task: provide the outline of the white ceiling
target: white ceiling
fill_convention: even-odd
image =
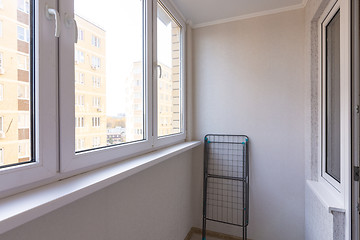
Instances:
[[[307,0],[172,0],[178,9],[184,16],[186,20],[190,21],[194,27],[198,27],[233,20],[255,15],[259,15],[268,13],[272,13],[303,7]]]

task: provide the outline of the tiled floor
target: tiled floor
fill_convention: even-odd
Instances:
[[[201,235],[197,234],[193,234],[192,238],[190,239],[193,240],[202,240],[202,239]],[[221,240],[218,238],[210,237],[206,237],[206,240]]]

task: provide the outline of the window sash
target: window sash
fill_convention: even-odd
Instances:
[[[34,27],[31,31],[34,49],[30,47],[30,56],[33,56],[34,61],[25,60],[26,70],[32,69],[30,79],[34,81],[33,89],[38,94],[32,97],[34,104],[32,113],[35,121],[31,129],[35,129],[32,134],[33,143],[34,161],[24,164],[18,164],[10,167],[8,166],[0,168],[0,181],[8,184],[0,184],[0,197],[10,194],[15,192],[23,186],[32,183],[55,177],[57,172],[57,164],[56,159],[59,153],[57,142],[57,136],[58,122],[56,121],[57,111],[57,65],[57,52],[58,46],[53,34],[54,29],[43,14],[46,2],[35,0],[31,4],[30,24]],[[47,0],[48,6],[57,6],[57,0]],[[26,29],[24,39],[30,42],[30,31]],[[40,27],[43,33],[39,35]],[[30,152],[26,153],[24,155],[29,156]],[[50,33],[45,35],[44,32]],[[41,84],[41,92],[39,87]],[[41,52],[39,50],[41,45]],[[50,122],[49,117],[52,119]]]
[[[186,124],[185,91],[186,87],[185,74],[185,48],[186,50],[185,41],[186,25],[182,18],[178,13],[176,9],[166,0],[159,0],[153,2],[153,27],[154,31],[153,36],[153,62],[156,63],[155,66],[157,66],[157,34],[156,35],[157,27],[157,1],[171,17],[181,28],[180,37],[180,53],[179,57],[181,66],[180,67],[180,95],[181,93],[180,100],[181,98],[180,107],[181,107],[180,112],[183,113],[180,120],[182,123],[180,133],[169,135],[162,136],[158,136],[158,98],[154,97],[153,102],[153,111],[154,115],[153,130],[155,140],[154,141],[154,147],[161,147],[166,146],[173,143],[185,140],[186,136]],[[156,74],[153,81],[153,94],[157,97],[158,84],[159,84],[156,78],[160,76]],[[153,70],[157,73],[157,68]]]
[[[326,182],[326,183],[331,185],[336,193],[344,193],[345,180],[344,175],[346,171],[345,167],[346,161],[346,156],[348,152],[346,141],[344,141],[351,131],[350,118],[347,113],[347,106],[351,106],[351,103],[346,96],[349,88],[350,90],[350,77],[348,69],[346,68],[350,63],[347,59],[350,53],[346,52],[347,39],[349,39],[345,25],[346,19],[345,17],[346,13],[344,9],[344,14],[341,14],[340,1],[329,5],[322,16],[320,24],[320,31],[321,61],[320,60],[321,73],[321,132],[320,136],[321,148],[320,154],[321,158],[319,165],[319,175],[321,176],[320,181]],[[327,92],[326,78],[328,69],[327,68],[327,53],[326,48],[327,44],[326,33],[326,27],[338,11],[340,11],[340,123],[341,121],[340,132],[340,181],[337,180],[327,172],[327,148],[326,146],[328,137],[327,134],[327,97],[326,90]]]
[[[151,132],[158,132],[153,129],[156,118],[156,96],[156,84],[153,78],[153,70],[154,47],[155,35],[152,30],[153,22],[153,7],[157,2],[148,0],[144,2],[144,54],[143,59],[144,63],[144,113],[147,117],[144,121],[144,129],[135,129],[140,134],[144,133],[146,139],[141,141],[129,143],[119,146],[112,146],[102,150],[96,149],[75,154],[75,149],[82,149],[84,145],[84,138],[75,139],[74,130],[75,126],[82,128],[91,127],[91,116],[76,118],[71,113],[75,114],[74,71],[74,63],[77,59],[81,63],[85,62],[85,56],[83,52],[74,48],[74,40],[70,36],[74,35],[74,28],[62,28],[62,33],[59,39],[53,37],[54,25],[43,16],[44,2],[35,0],[37,4],[35,13],[35,29],[31,31],[35,37],[31,36],[34,41],[37,56],[35,65],[24,56],[20,56],[20,69],[27,70],[34,70],[35,90],[38,95],[34,96],[36,105],[34,114],[36,119],[34,132],[37,160],[32,163],[1,169],[1,181],[15,183],[10,186],[0,186],[0,195],[23,185],[42,180],[56,177],[70,172],[74,174],[81,172],[85,169],[92,169],[102,165],[117,161],[127,157],[144,153],[161,146],[161,141]],[[73,12],[72,1],[62,1],[50,0],[46,2],[50,7],[59,5],[59,12]],[[30,30],[21,27],[19,31],[20,40],[24,40],[30,42]],[[169,137],[165,144],[169,144],[185,140],[184,133],[180,138]],[[29,155],[23,145],[19,145],[19,151],[24,157]],[[102,124],[100,117],[94,117],[94,127]],[[82,83],[86,80],[84,73],[79,73],[78,82]],[[21,89],[18,97],[27,97],[27,90]],[[101,79],[95,78],[95,87],[101,87]],[[95,67],[101,67],[100,59],[94,58]],[[101,106],[100,97],[94,100],[96,108]],[[99,145],[102,139],[98,138],[94,140],[94,147]],[[80,97],[78,101],[81,105],[85,101]],[[56,142],[60,134],[60,145]],[[40,27],[43,34],[38,35]],[[101,46],[100,39],[96,43]],[[86,58],[86,64],[91,59]],[[57,160],[60,155],[60,165]],[[62,73],[59,77],[58,72]],[[56,121],[59,116],[60,120]],[[41,53],[37,50],[41,49]]]

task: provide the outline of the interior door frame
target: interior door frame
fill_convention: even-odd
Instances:
[[[352,156],[351,173],[352,191],[351,218],[352,240],[360,240],[360,235],[359,231],[360,227],[360,219],[358,207],[359,202],[360,186],[359,181],[354,181],[354,171],[355,167],[359,167],[360,159],[360,101],[360,33],[360,4],[358,0],[353,0],[351,4],[352,4],[352,44],[352,58],[351,56],[352,61],[351,65],[352,83],[351,89],[352,95]]]

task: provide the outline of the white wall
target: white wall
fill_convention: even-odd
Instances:
[[[250,211],[249,238],[259,240],[304,239],[304,198],[305,194],[304,183],[304,37],[304,9],[206,27],[193,30],[193,94],[194,100],[193,113],[193,122],[194,139],[201,139],[208,133],[246,134],[250,139]],[[198,149],[193,168],[193,176],[198,179],[193,190],[199,200],[195,200],[197,226],[201,226],[201,213],[202,151]],[[240,235],[242,231],[217,224],[209,224],[209,228],[218,231]]]
[[[192,182],[191,171],[192,153],[189,151],[130,177],[120,182],[30,222],[0,236],[0,240],[117,240],[121,239],[128,240],[183,240],[193,225],[192,219],[191,190]]]

